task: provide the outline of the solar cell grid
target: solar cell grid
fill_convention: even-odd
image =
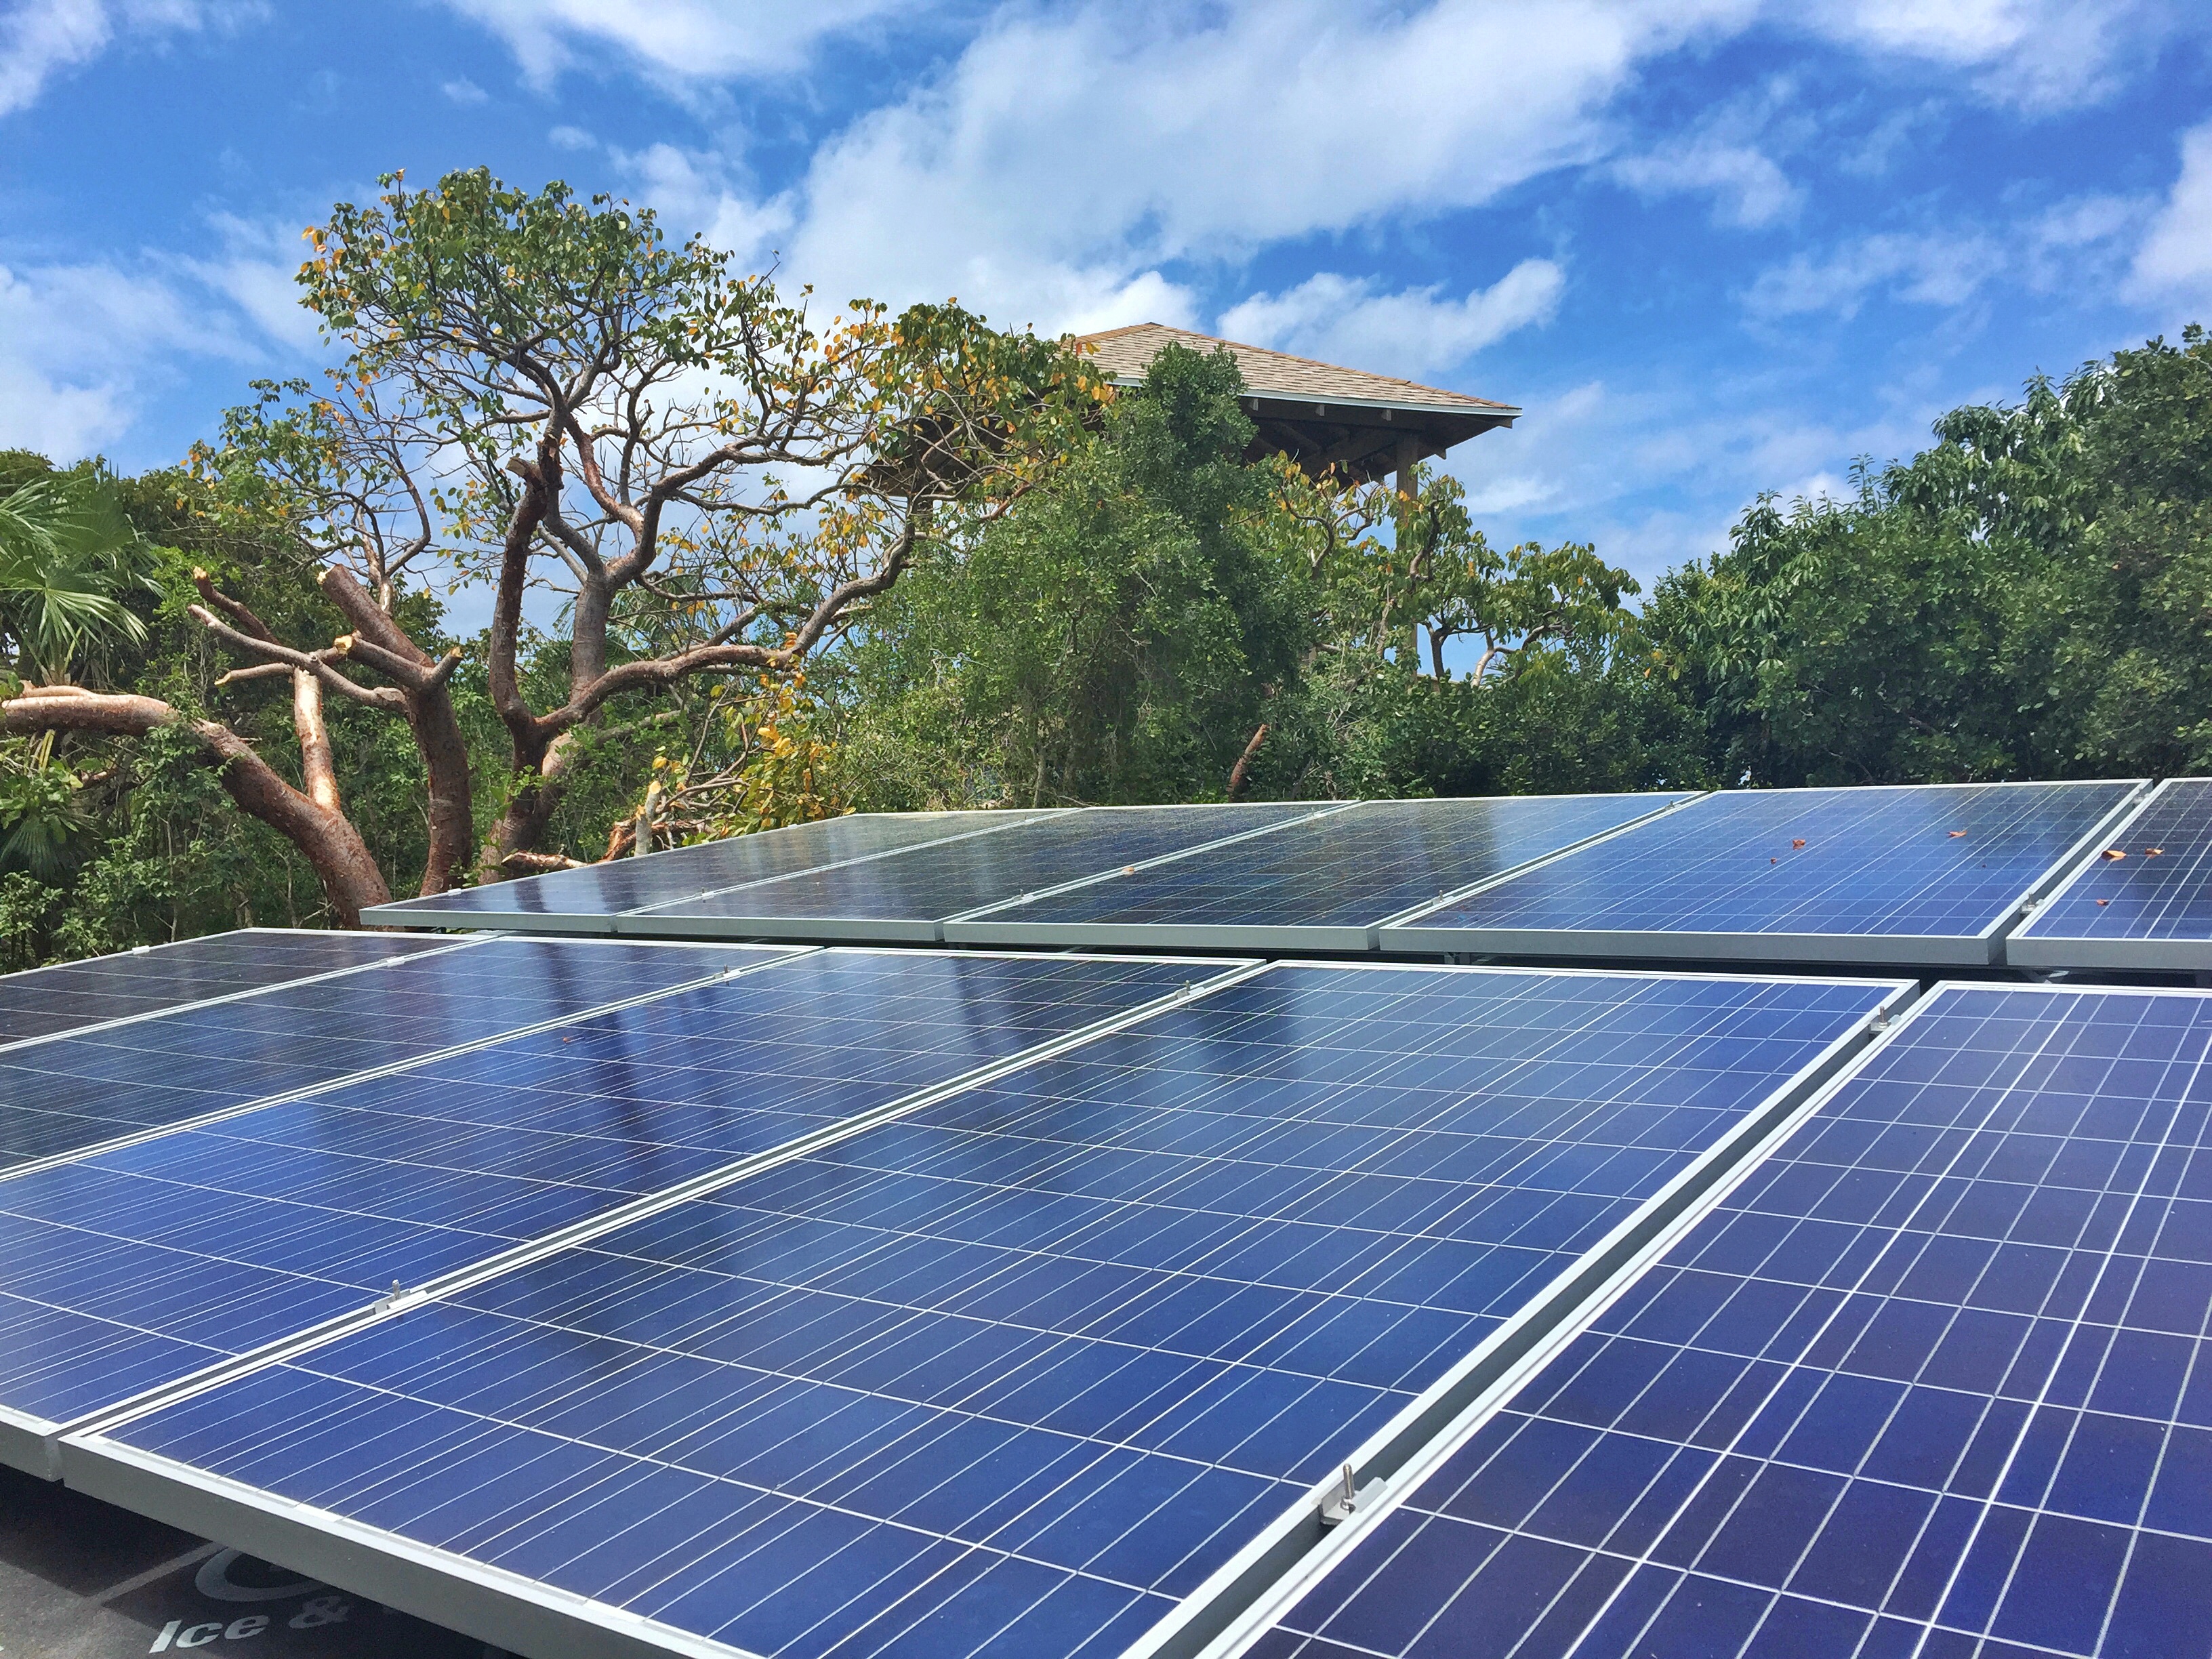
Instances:
[[[0,1047],[212,998],[234,995],[319,974],[344,970],[422,951],[453,946],[454,940],[356,933],[252,928],[0,975]]]
[[[245,1487],[276,1495],[257,1513],[335,1515],[357,1569],[380,1538],[448,1552],[457,1585],[507,1571],[598,1602],[597,1622],[762,1654],[1117,1654],[1652,1194],[1898,992],[1889,986],[1433,969],[1276,968],[1049,1061],[146,1416],[69,1449],[72,1481],[178,1480],[200,1495]]]
[[[81,1416],[363,1306],[394,1282],[410,1287],[730,1164],[1169,994],[1194,977],[1191,967],[1158,960],[766,952],[763,970],[647,1003],[0,1182],[0,1407],[52,1424]]]
[[[167,1012],[115,1027],[58,1037],[0,1055],[0,1179],[8,1169],[276,1096],[690,981],[760,959],[749,947],[624,945],[610,942],[506,939],[398,958],[361,974],[282,986],[252,998]]]
[[[1367,948],[1367,929],[1403,911],[1661,809],[1677,798],[1665,793],[1365,802],[1262,836],[995,909],[947,925],[947,939],[1002,943],[1150,941],[1170,946],[1238,948],[1272,945],[1300,949]]]
[[[1743,791],[1709,796],[1382,933],[1385,950],[1486,950],[1541,955],[1710,956],[1812,961],[1994,962],[2000,930],[2057,872],[2063,859],[2138,787],[2134,781]]]
[[[1456,1450],[1247,1651],[1259,1659],[1669,1655],[1831,1656],[2175,1656],[2212,1650],[2212,1370],[2203,1364],[2212,1297],[2212,1157],[2206,1156],[2212,999],[2191,994],[1948,988],[1928,1001],[1797,1133]]]
[[[2007,961],[2025,965],[2152,969],[2212,968],[2212,779],[2174,779],[2165,782],[2125,823],[2113,830],[2082,866],[2007,943]],[[2118,860],[2104,856],[2107,848],[2124,854]]]
[[[929,941],[938,939],[938,922],[970,910],[1186,848],[1292,822],[1318,810],[1311,802],[1173,807],[1094,808],[1058,814],[993,833],[914,848],[895,856],[805,873],[719,895],[659,906],[617,924],[624,932],[688,937],[715,930],[750,935]]]
[[[459,926],[541,927],[563,921],[574,930],[609,931],[606,920],[619,913],[856,859],[868,858],[945,837],[999,829],[1037,815],[992,811],[938,813],[848,815],[657,854],[479,886],[375,908],[363,915],[373,924],[422,927]]]

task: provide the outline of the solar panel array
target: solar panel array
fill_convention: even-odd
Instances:
[[[451,945],[451,941],[386,934],[252,928],[0,976],[0,1048],[191,1004],[239,994],[325,973],[338,972]]]
[[[1318,815],[1243,842],[1110,872],[1057,893],[1013,899],[945,924],[947,940],[989,945],[1142,945],[1162,948],[1367,951],[1380,923],[1659,811],[1680,798],[1665,793],[1367,802]]]
[[[495,1255],[1174,991],[1190,974],[1184,965],[1135,960],[884,957],[753,951],[738,967],[775,968],[414,1064],[297,1100],[230,1115],[0,1182],[0,1406],[41,1433],[366,1304],[391,1285],[418,1287]],[[647,958],[647,969],[672,953],[652,946],[535,943],[528,949]],[[520,981],[540,965],[520,958],[501,964]]]
[[[2163,783],[2124,823],[2112,830],[2075,873],[2007,942],[2007,961],[2033,967],[2212,970],[2212,779],[2174,779]]]
[[[1753,791],[1713,795],[1383,932],[1384,947],[1588,957],[1716,957],[1825,962],[1987,963],[1999,959],[2002,933],[2027,900],[2064,872],[2082,843],[2135,792],[2132,782]]]
[[[678,938],[722,934],[809,939],[862,938],[885,942],[933,942],[939,937],[939,924],[952,916],[1094,875],[1101,869],[1136,864],[1199,845],[1234,844],[1235,838],[1309,818],[1316,809],[1305,802],[1176,807],[1099,808],[1060,814],[984,833],[933,842],[899,855],[848,863],[625,915],[617,931]]]
[[[1475,1423],[1446,1458],[1246,1651],[1271,1659],[1413,1655],[1615,1656],[2164,1655],[2212,1651],[2212,1376],[2203,1365],[2212,1297],[2212,1187],[2207,1182],[2212,1000],[2198,994],[1953,987],[1934,995],[1793,1137],[1504,1406]]]
[[[608,942],[502,938],[452,950],[398,957],[356,974],[293,981],[248,996],[54,1037],[0,1054],[0,1172],[263,1101],[296,1094],[337,1079],[683,984],[764,959],[758,946],[618,946]]]
[[[1321,1659],[2212,1654],[2212,1389],[2197,1360],[2212,1323],[2212,993],[2020,984],[2028,967],[2177,977],[2212,940],[2212,783],[2179,779],[2147,794],[2131,782],[856,817],[388,908],[394,921],[498,930],[469,938],[258,934],[3,979],[0,1068],[0,1458],[524,1653]],[[1391,963],[1399,956],[1789,962],[1793,975]],[[1826,964],[1946,963],[2016,977],[1937,987],[1830,976]],[[1173,957],[1168,951],[1366,953],[1364,963]],[[529,938],[536,931],[659,933],[689,943]]]
[[[988,811],[915,814],[860,814],[788,826],[768,832],[374,907],[364,912],[365,922],[384,926],[516,927],[529,931],[611,932],[609,918],[621,913],[861,860],[973,833],[1000,830],[1047,814]]]
[[[1378,1435],[1687,1169],[1850,1039],[1899,988],[1876,984],[1318,967],[1279,969],[1218,989],[1135,1025],[114,1428],[101,1443],[157,1459],[392,1536],[391,1552],[440,1551],[456,1581],[512,1572],[626,1618],[750,1652],[1115,1653],[1158,1621],[1361,1443]]]

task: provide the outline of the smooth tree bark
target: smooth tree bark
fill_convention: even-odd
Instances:
[[[301,723],[303,752],[310,747],[309,727],[320,739],[323,763],[307,766],[308,790],[297,789],[281,776],[238,734],[219,722],[194,719],[159,699],[133,695],[95,692],[70,685],[31,686],[0,705],[0,729],[16,735],[61,730],[113,738],[138,738],[166,727],[186,732],[197,741],[231,798],[242,811],[282,833],[301,850],[314,869],[333,915],[343,927],[358,927],[362,908],[387,902],[391,895],[375,860],[337,803],[334,775],[329,772],[327,738],[321,736],[319,688],[312,672],[295,676],[295,720]]]

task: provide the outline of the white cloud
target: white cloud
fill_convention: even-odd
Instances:
[[[155,42],[174,33],[234,26],[261,15],[262,6],[247,0],[20,0],[0,21],[0,117],[32,106],[52,76],[86,64],[106,49],[119,31],[127,37]]]
[[[2170,20],[2157,0],[1815,0],[1809,9],[1780,8],[1784,20],[1794,17],[1817,33],[1862,49],[1974,72],[1972,85],[1985,98],[2032,110],[2079,105],[2108,94],[2115,82],[2118,61],[2131,52],[2145,52]]]
[[[489,94],[483,88],[467,77],[464,76],[441,82],[441,90],[448,100],[458,106],[471,107],[480,106],[489,101]]]
[[[1850,318],[1876,290],[1903,301],[1940,306],[1960,305],[2005,266],[2006,257],[1997,240],[1977,232],[1960,234],[1880,233],[1856,239],[1824,259],[1802,253],[1759,274],[1745,299],[1753,314],[1771,318],[1826,311]]]
[[[302,305],[296,276],[307,253],[297,225],[272,220],[251,222],[229,215],[215,215],[210,221],[223,243],[222,257],[212,260],[181,259],[179,265],[212,289],[228,298],[269,341],[298,352],[313,351],[319,343],[319,320]]]
[[[1739,228],[1758,228],[1795,215],[1802,195],[1774,161],[1755,147],[1705,140],[1664,145],[1641,155],[1624,156],[1612,166],[1614,178],[1647,198],[1688,192],[1710,192],[1715,198],[1714,216],[1717,222]]]
[[[557,148],[571,151],[585,151],[597,148],[598,141],[591,132],[578,126],[563,124],[551,128],[547,134],[549,141]]]
[[[1255,295],[1223,314],[1218,327],[1226,337],[1322,359],[1413,375],[1454,368],[1491,343],[1519,328],[1550,320],[1565,283],[1562,268],[1549,259],[1532,258],[1521,262],[1488,289],[1477,289],[1461,300],[1439,298],[1437,286],[1382,293],[1373,280],[1323,272],[1279,295]]]
[[[1735,20],[1749,0],[1698,0],[1664,15],[1601,0],[1446,0],[1412,14],[1371,1],[1279,0],[1278,4],[1212,9],[1198,17],[1097,4],[1045,14],[1018,7],[1000,12],[950,68],[823,143],[786,204],[744,199],[750,214],[787,219],[786,268],[841,297],[866,293],[896,302],[954,295],[1004,323],[1055,329],[1128,314],[1139,299],[1190,310],[1175,262],[1231,260],[1279,240],[1423,219],[1480,203],[1551,167],[1597,158],[1611,142],[1601,112],[1644,55],[1683,41],[1710,19]],[[1380,110],[1419,111],[1419,119],[1376,120]]]
[[[2135,256],[2129,283],[2132,295],[2147,301],[2179,297],[2202,302],[2212,301],[2212,122],[2191,130],[2182,139],[2182,169],[2167,199]]]
[[[28,447],[65,463],[95,452],[128,431],[147,386],[163,377],[174,357],[196,355],[243,358],[250,354],[236,331],[158,276],[131,275],[110,264],[0,266],[0,447]]]
[[[507,43],[529,80],[542,86],[571,67],[596,65],[611,56],[665,82],[711,81],[786,72],[803,67],[818,44],[894,11],[890,0],[447,0],[453,9],[489,29]]]

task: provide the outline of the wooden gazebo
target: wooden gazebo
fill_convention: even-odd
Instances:
[[[1311,475],[1334,465],[1340,477],[1366,481],[1401,473],[1419,459],[1444,454],[1452,446],[1495,428],[1510,427],[1522,410],[1512,405],[1147,322],[1082,337],[1099,369],[1115,385],[1139,384],[1155,356],[1171,342],[1206,354],[1225,347],[1235,356],[1245,383],[1244,405],[1258,430],[1247,458],[1284,453]]]

